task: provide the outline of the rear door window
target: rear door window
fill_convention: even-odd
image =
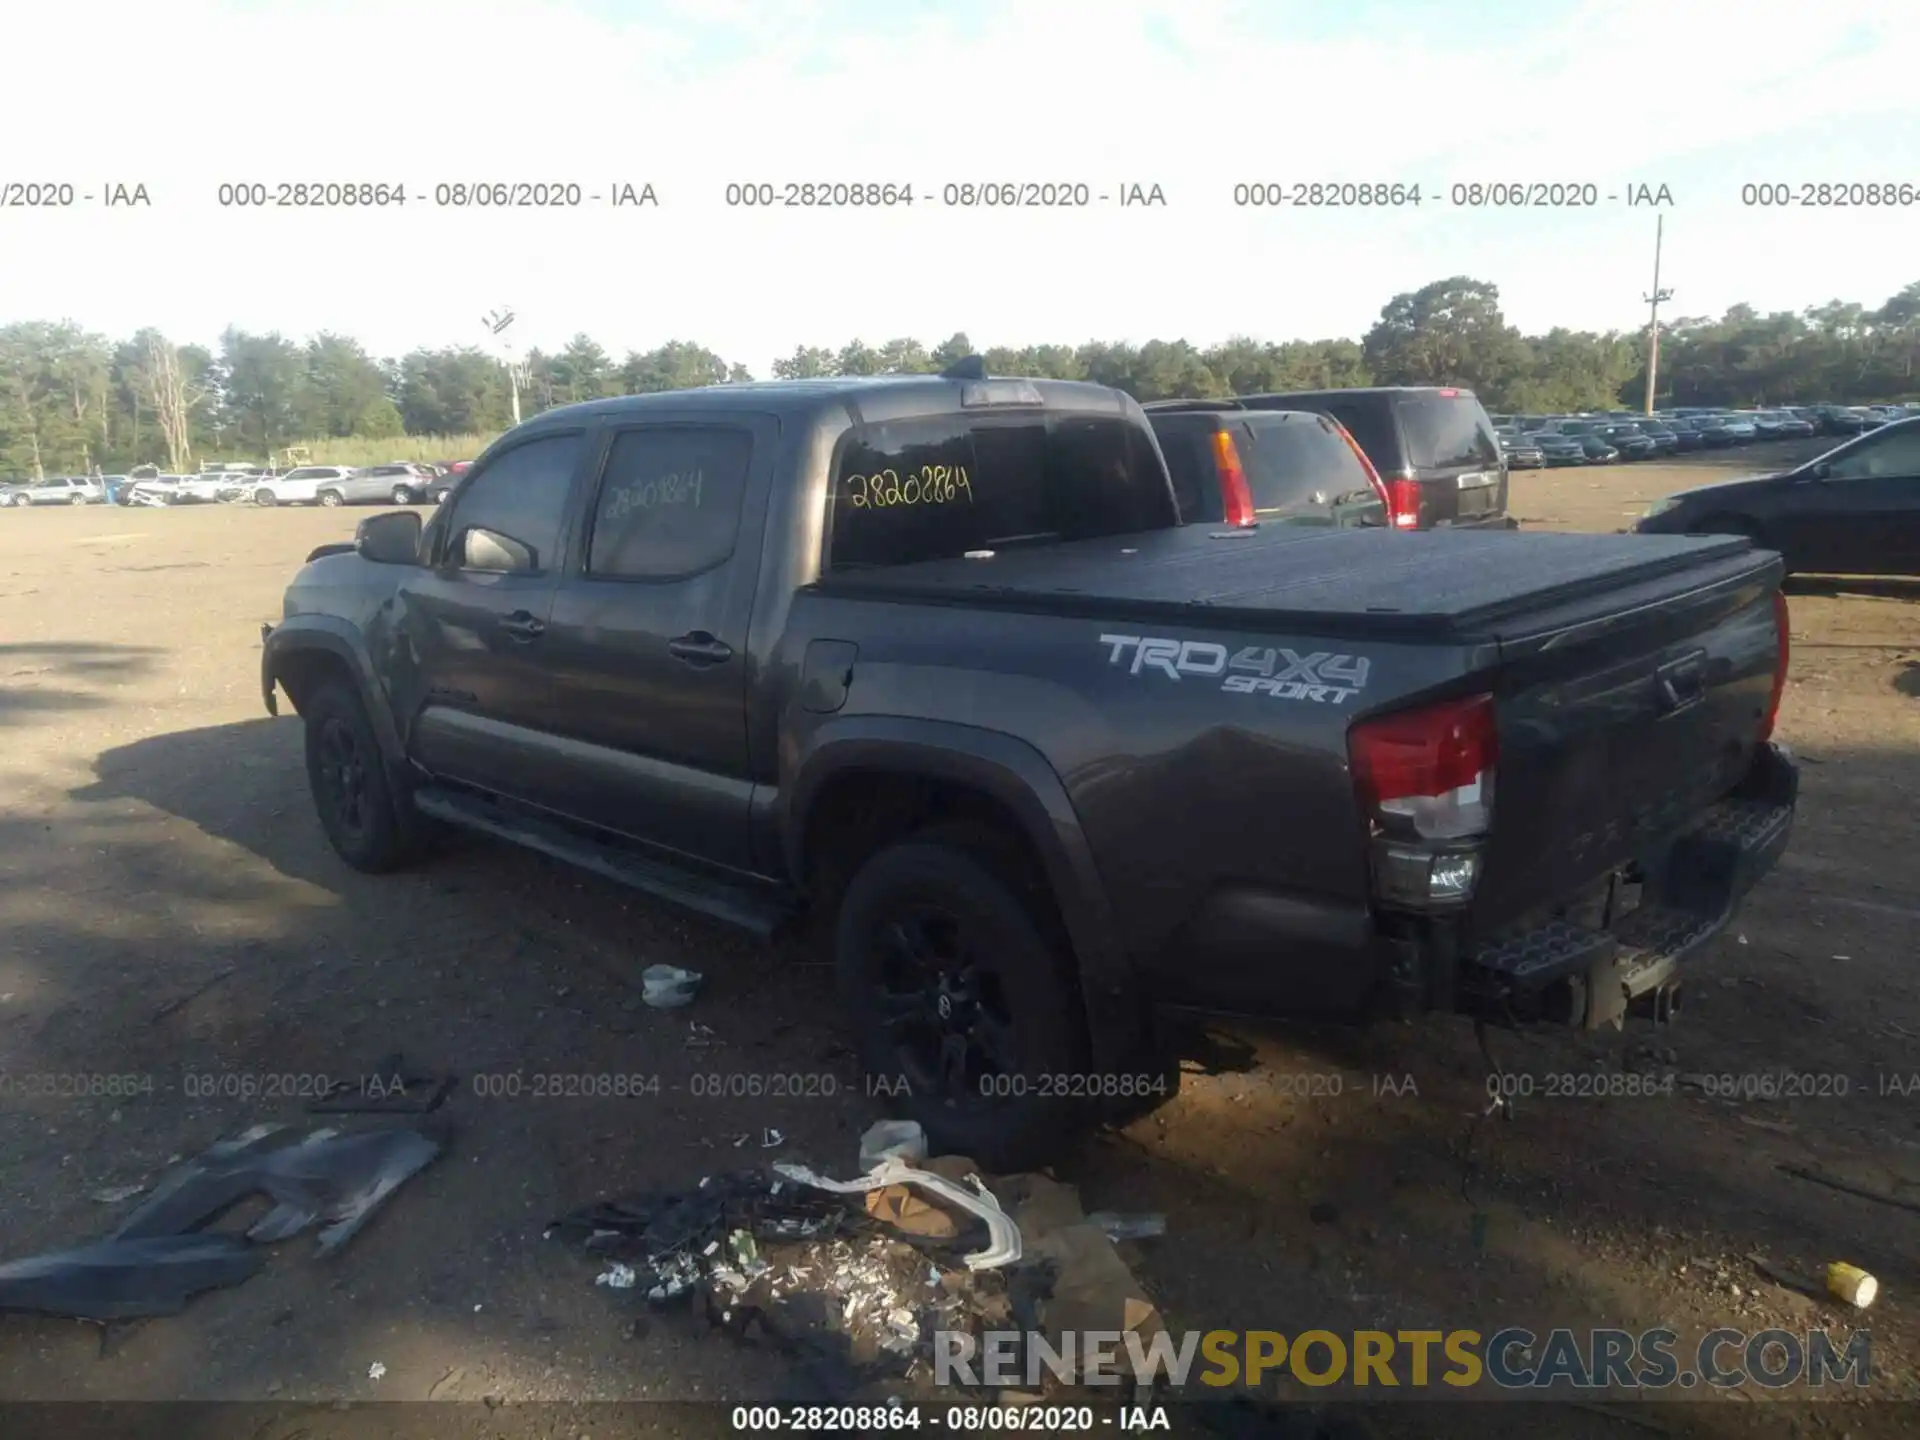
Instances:
[[[833,569],[890,565],[961,556],[967,552],[1048,543],[1166,527],[1178,522],[1164,470],[1140,427],[1118,417],[1028,414],[1015,417],[932,416],[863,426],[843,442],[833,473],[828,564]]]
[[[1217,466],[1211,450],[1213,429],[1189,423],[1156,420],[1153,426],[1171,478],[1182,523],[1223,519],[1224,507],[1220,490]]]
[[[1327,416],[1300,412],[1262,417],[1234,424],[1231,431],[1248,480],[1256,518],[1263,523],[1326,523],[1333,508],[1376,498],[1366,469]]]
[[[1463,395],[1422,394],[1405,397],[1400,403],[1400,423],[1406,438],[1409,463],[1421,469],[1451,469],[1494,468],[1499,464],[1499,449],[1486,413],[1475,397]]]

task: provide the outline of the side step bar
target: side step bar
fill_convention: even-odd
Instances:
[[[414,806],[424,815],[466,829],[501,838],[647,893],[665,901],[739,927],[764,939],[772,936],[798,909],[792,899],[778,890],[711,876],[658,860],[515,805],[444,787],[425,787],[413,793]]]

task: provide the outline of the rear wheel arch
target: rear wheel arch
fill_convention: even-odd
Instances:
[[[1077,968],[1096,1066],[1113,1062],[1136,1041],[1142,1014],[1130,965],[1116,937],[1108,900],[1063,784],[1039,751],[1009,735],[944,722],[857,716],[824,728],[786,786],[780,821],[789,874],[830,907],[864,859],[916,833],[966,834],[996,871],[1027,876],[1026,895],[1056,931]]]

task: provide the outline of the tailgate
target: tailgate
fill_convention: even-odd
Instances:
[[[1750,550],[1568,606],[1522,634],[1509,627],[1500,636],[1501,670],[1495,688],[1500,739],[1491,833],[1472,915],[1480,934],[1509,925],[1550,904],[1570,901],[1628,861],[1649,858],[1744,777],[1760,735],[1779,658],[1774,600],[1783,572],[1777,555]]]

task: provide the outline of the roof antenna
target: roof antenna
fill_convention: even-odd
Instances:
[[[941,372],[943,378],[954,380],[983,380],[988,378],[983,356],[972,354],[958,360]]]

